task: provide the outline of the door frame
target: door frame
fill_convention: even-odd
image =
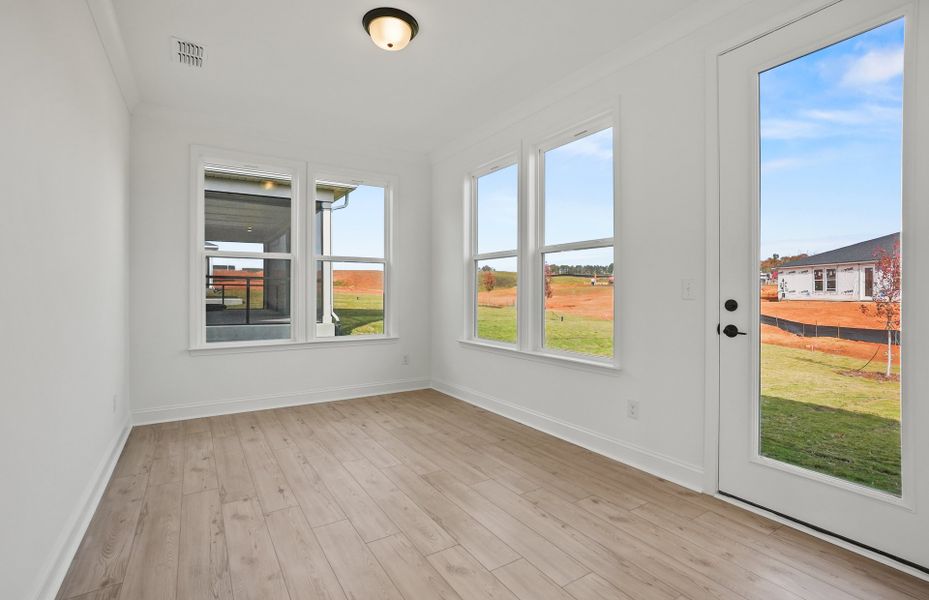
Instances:
[[[805,18],[839,4],[843,0],[810,0],[767,19],[725,42],[710,46],[705,57],[706,84],[705,89],[705,232],[706,238],[705,257],[705,379],[704,466],[703,491],[722,500],[804,532],[922,579],[929,580],[929,573],[899,561],[890,556],[824,530],[789,517],[720,493],[719,485],[720,429],[720,336],[717,330],[720,316],[720,195],[719,70],[718,61],[724,55]],[[908,134],[905,128],[903,135],[904,165],[903,187],[905,200],[917,188],[914,168],[919,134],[915,128]],[[910,0],[888,11],[887,15],[898,14],[908,19],[907,33],[917,30],[919,23],[918,0]],[[915,480],[915,446],[908,452],[903,452],[901,468],[903,476]],[[901,435],[913,440],[915,416],[902,423]],[[907,56],[907,65],[912,73],[917,73],[916,60],[919,49],[913,44],[914,56]],[[918,111],[912,105],[904,107],[904,119],[914,120]],[[911,506],[915,499],[912,492],[905,496],[904,505]],[[907,218],[907,206],[904,204],[904,224]]]

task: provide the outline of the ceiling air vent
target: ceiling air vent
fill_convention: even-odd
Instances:
[[[205,50],[203,46],[192,42],[173,37],[171,39],[171,47],[172,61],[176,62],[180,64],[199,68],[203,67],[205,58]]]

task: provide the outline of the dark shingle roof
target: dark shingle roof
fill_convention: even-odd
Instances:
[[[889,252],[893,250],[895,244],[899,242],[900,233],[894,233],[885,236],[824,252],[786,263],[777,267],[780,269],[792,267],[864,262],[874,261],[881,247]]]

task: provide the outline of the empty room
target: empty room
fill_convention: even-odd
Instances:
[[[0,4],[0,264],[0,598],[7,600],[929,600],[929,303],[929,71],[929,0],[399,0],[391,5],[342,0],[7,0]]]

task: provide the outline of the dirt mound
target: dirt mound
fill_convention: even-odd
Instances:
[[[772,325],[761,325],[761,342],[786,347],[803,349],[856,358],[866,361],[874,356],[874,361],[879,364],[885,364],[887,344],[880,344],[852,341],[833,338],[807,338],[795,335],[780,329]],[[893,364],[899,364],[900,356],[898,346],[893,346]]]
[[[357,293],[383,293],[383,272],[379,270],[333,270],[333,284],[337,291]]]
[[[607,285],[607,277],[599,277],[597,285],[590,285],[590,277],[553,277],[551,283],[553,294],[551,298],[546,299],[545,305],[547,310],[578,316],[603,320],[611,320],[613,316],[613,285]],[[516,287],[510,288],[496,288],[491,291],[478,290],[478,302],[479,306],[499,307],[514,306],[516,302]]]
[[[884,329],[884,324],[881,318],[874,315],[873,303],[830,301],[792,301],[761,302],[761,314],[811,324],[879,329]],[[869,314],[865,315],[861,311],[861,306],[869,306]]]

